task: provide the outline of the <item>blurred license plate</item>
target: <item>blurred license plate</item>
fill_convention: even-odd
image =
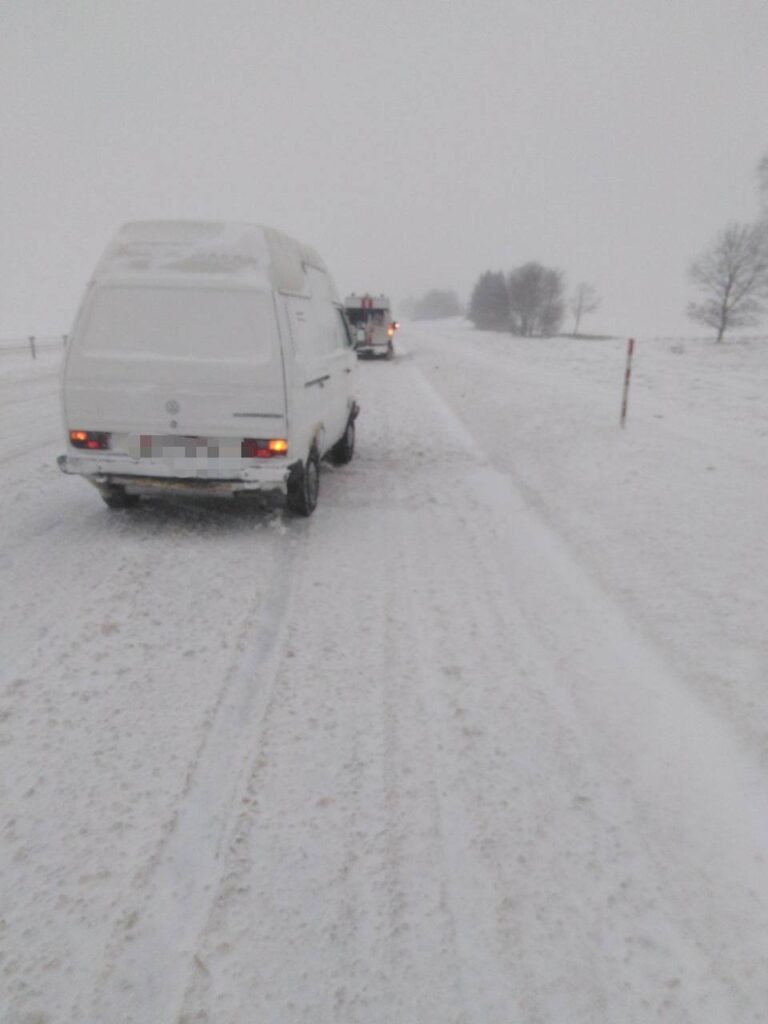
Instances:
[[[240,456],[240,440],[168,435],[139,435],[132,438],[129,454],[134,458],[215,458]]]

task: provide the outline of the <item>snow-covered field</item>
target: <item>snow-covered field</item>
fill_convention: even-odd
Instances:
[[[3,648],[0,666],[0,1020],[5,1024],[677,1024],[746,1024],[768,1020],[768,342],[639,341],[626,430],[618,425],[624,342],[511,339],[449,322],[406,326],[395,362],[362,363],[358,454],[348,467],[324,470],[319,508],[309,521],[261,515],[223,503],[143,504],[136,510],[109,512],[86,482],[59,474],[54,461],[62,447],[57,398],[58,347],[0,352]]]

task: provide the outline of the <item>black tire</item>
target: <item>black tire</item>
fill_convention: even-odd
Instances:
[[[127,493],[124,487],[115,485],[111,485],[101,491],[101,496],[108,508],[116,510],[136,507],[140,501],[140,496]]]
[[[347,423],[344,434],[340,440],[331,448],[330,457],[332,462],[337,465],[343,465],[349,463],[353,458],[355,446],[355,422],[354,417],[350,417]]]
[[[288,481],[286,503],[288,508],[292,513],[307,517],[312,514],[317,504],[319,492],[319,482],[320,464],[317,450],[313,448],[310,452],[306,462]]]

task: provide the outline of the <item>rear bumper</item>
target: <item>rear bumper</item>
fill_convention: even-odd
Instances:
[[[361,344],[356,347],[356,352],[359,357],[363,357],[377,355],[386,355],[392,346],[392,341],[381,343],[371,343]]]
[[[147,459],[137,460],[104,452],[92,455],[66,454],[58,457],[57,464],[63,473],[83,476],[99,488],[122,487],[130,494],[173,493],[183,494],[232,495],[239,492],[255,492],[264,491],[285,493],[294,464],[276,458],[257,465],[237,459],[189,459],[178,465],[171,466],[158,460]]]

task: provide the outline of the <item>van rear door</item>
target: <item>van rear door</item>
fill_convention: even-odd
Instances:
[[[68,429],[111,431],[119,451],[119,436],[169,433],[201,437],[285,437],[287,433],[285,382],[272,291],[251,288],[109,284],[96,285],[88,298],[65,367],[64,400]]]

